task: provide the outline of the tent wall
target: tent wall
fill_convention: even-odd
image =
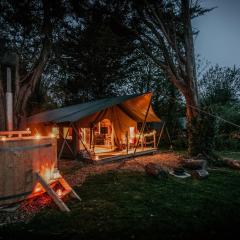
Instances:
[[[90,128],[97,124],[104,119],[109,119],[111,122],[113,126],[114,132],[114,142],[116,146],[120,146],[124,141],[125,140],[126,132],[129,136],[129,127],[137,127],[137,122],[131,118],[124,112],[123,112],[119,106],[116,106],[109,108],[100,112],[96,113],[81,120],[76,123],[76,126],[78,126],[78,128]]]

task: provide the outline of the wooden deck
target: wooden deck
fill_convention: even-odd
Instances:
[[[128,153],[127,154],[126,150],[116,151],[96,151],[96,158],[93,160],[95,164],[109,163],[112,162],[119,161],[123,159],[126,159],[131,158],[135,156],[141,156],[145,155],[154,154],[158,152],[159,151],[155,148],[148,148],[144,147],[146,148],[138,148],[134,155],[134,149],[129,149]]]

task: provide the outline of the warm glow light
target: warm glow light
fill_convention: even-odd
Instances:
[[[54,133],[50,133],[49,135],[51,138],[55,138],[56,137]]]
[[[51,177],[51,169],[50,168],[46,168],[44,171],[43,176],[46,181],[50,181]]]
[[[130,133],[130,137],[129,141],[130,143],[134,143],[135,133],[135,127],[130,127],[129,129]]]
[[[43,191],[43,189],[41,185],[39,184],[41,183],[37,183],[35,187],[34,188],[33,193],[38,193]]]
[[[6,141],[6,136],[2,136],[1,139],[2,141]]]
[[[56,192],[59,197],[61,198],[63,195],[63,193],[61,189],[58,189]]]
[[[26,128],[26,131],[30,131],[30,128]]]
[[[38,132],[35,136],[35,139],[40,139],[41,137],[41,136]]]

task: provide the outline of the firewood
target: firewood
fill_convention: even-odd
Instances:
[[[202,160],[189,159],[187,159],[183,161],[182,166],[185,168],[192,170],[197,170],[206,169],[207,165],[207,161],[205,160],[200,159]]]
[[[164,178],[168,177],[168,171],[161,166],[157,164],[153,163],[148,163],[145,167],[145,169],[146,173],[150,176]]]

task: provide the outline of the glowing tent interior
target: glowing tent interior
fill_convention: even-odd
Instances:
[[[28,126],[33,130],[37,131],[42,135],[48,135],[53,132],[58,140],[58,153],[59,157],[67,157],[74,158],[80,153],[87,152],[95,158],[99,158],[108,157],[113,155],[131,153],[136,145],[139,136],[139,143],[141,147],[140,151],[148,149],[153,149],[156,147],[155,142],[155,133],[153,132],[140,136],[138,128],[138,123],[155,122],[159,122],[160,120],[153,111],[151,104],[152,93],[146,93],[141,95],[128,95],[103,99],[86,103],[65,107],[44,112],[34,115],[28,118]],[[152,136],[151,147],[147,146],[146,138]]]

